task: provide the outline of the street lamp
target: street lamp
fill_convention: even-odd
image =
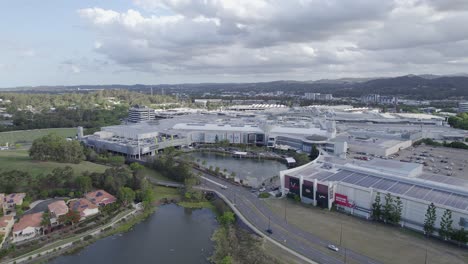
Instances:
[[[340,237],[339,244],[340,248],[342,246],[343,234],[343,224],[341,221],[340,228]],[[347,263],[347,250],[343,245],[344,253],[344,263]]]
[[[283,198],[285,199],[284,202],[284,206],[285,204],[284,209],[284,219],[286,222],[287,224],[287,219],[286,215],[287,217],[286,208],[286,204],[287,206],[286,199],[288,198]]]

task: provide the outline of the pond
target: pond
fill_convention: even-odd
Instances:
[[[206,161],[205,167],[209,168],[211,165],[213,168],[219,167],[222,172],[225,168],[227,170],[227,174],[231,174],[231,172],[235,172],[236,176],[241,179],[249,185],[253,187],[257,187],[274,176],[278,176],[280,171],[287,169],[287,165],[275,160],[254,159],[244,158],[235,158],[227,154],[225,155],[211,152],[195,152],[188,154],[195,158],[195,160],[199,159],[201,165],[202,161]]]
[[[218,225],[213,212],[208,209],[188,209],[172,204],[160,206],[154,214],[144,221],[138,224],[129,232],[105,238],[98,241],[75,254],[57,257],[49,262],[55,264],[64,263],[68,264],[91,263],[112,263],[116,264],[133,263],[209,263],[208,258],[212,255],[214,248],[214,243],[211,241],[211,237]]]

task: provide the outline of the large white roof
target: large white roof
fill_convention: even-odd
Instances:
[[[253,125],[241,125],[219,124],[212,124],[192,123],[180,123],[173,126],[173,129],[178,130],[178,129],[183,130],[206,131],[218,131],[241,132],[247,132],[260,133],[264,133],[264,132],[260,127]]]

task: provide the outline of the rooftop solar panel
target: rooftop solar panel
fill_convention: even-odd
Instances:
[[[341,181],[350,176],[354,173],[353,172],[345,171],[341,171],[333,175],[328,178],[325,179],[328,181]]]
[[[398,183],[391,187],[388,191],[399,194],[404,194],[415,185],[399,182]]]
[[[321,172],[315,175],[315,178],[319,180],[322,180],[331,176],[332,174],[333,176],[333,173],[324,171],[325,172]]]
[[[382,177],[382,180],[378,182],[371,186],[374,188],[382,190],[387,190],[395,184],[397,183],[397,182],[393,180],[383,179]]]
[[[360,185],[360,186],[368,188],[373,185],[377,182],[381,180],[382,178],[372,176],[368,176],[362,180],[357,184]]]
[[[440,204],[444,204],[445,202],[449,197],[451,193],[437,190],[433,190],[424,198],[427,200],[431,202]]]
[[[410,191],[408,191],[405,195],[416,198],[421,199],[423,199],[432,189],[424,187],[418,186],[415,185]]]
[[[448,200],[444,204],[452,207],[457,208],[464,210],[466,210],[468,206],[468,197],[463,196],[455,194],[452,194]]]
[[[342,181],[344,182],[348,182],[346,183],[354,184],[367,177],[367,176],[363,174],[358,174],[356,173],[352,175],[353,176],[347,177],[347,178]]]

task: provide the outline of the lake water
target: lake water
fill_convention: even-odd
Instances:
[[[286,165],[280,162],[273,160],[268,160],[241,158],[234,158],[228,154],[224,155],[215,153],[203,152],[195,152],[188,154],[195,158],[195,160],[200,159],[200,165],[203,160],[207,161],[205,167],[209,168],[211,165],[213,168],[219,167],[222,172],[226,168],[228,174],[235,172],[237,177],[245,181],[246,180],[250,186],[256,187],[265,181],[275,176],[279,176],[279,171],[287,169]]]
[[[119,264],[130,263],[208,263],[207,258],[212,255],[214,248],[214,244],[211,240],[211,237],[218,225],[213,212],[208,209],[186,209],[173,204],[161,206],[154,214],[144,221],[136,225],[132,231],[119,235],[109,237],[102,239],[80,251],[76,254],[67,256],[61,256],[48,262],[55,264],[108,263]]]

